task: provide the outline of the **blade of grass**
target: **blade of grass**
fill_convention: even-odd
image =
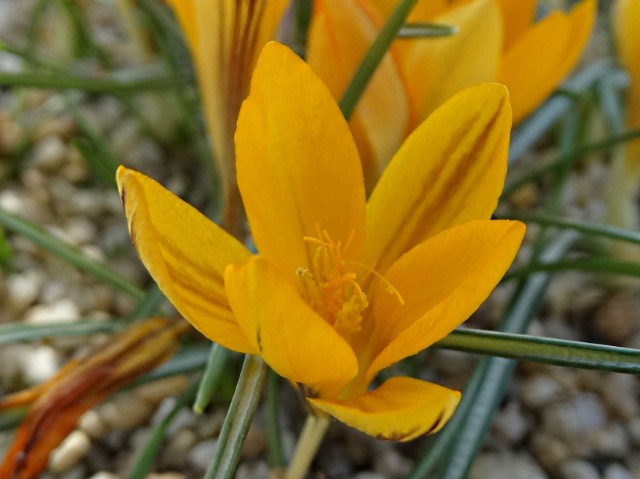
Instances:
[[[246,355],[236,389],[218,440],[218,445],[212,462],[206,474],[204,479],[233,479],[242,450],[242,446],[256,410],[261,393],[267,367],[262,359],[258,356]]]
[[[518,214],[510,215],[509,219],[519,220],[528,223],[533,223],[573,230],[580,232],[588,236],[601,236],[631,243],[640,244],[640,232],[629,230],[622,228],[577,220],[562,218],[550,215],[532,213],[530,214]]]
[[[71,246],[50,234],[40,226],[25,219],[9,213],[0,207],[0,224],[7,229],[24,236],[38,245],[81,270],[109,284],[118,289],[127,293],[137,300],[141,300],[145,293],[125,277],[116,272],[103,263],[88,257],[75,247]]]
[[[603,140],[586,145],[577,146],[571,150],[553,159],[539,162],[535,164],[530,168],[520,173],[515,173],[507,181],[501,197],[506,198],[523,185],[532,181],[568,162],[572,164],[588,154],[611,149],[620,144],[640,137],[640,130],[632,130],[617,135],[613,135]]]
[[[10,344],[19,342],[32,341],[53,337],[78,336],[100,333],[112,333],[119,329],[120,324],[107,320],[94,320],[85,319],[71,323],[52,323],[44,325],[37,325],[21,323],[0,325],[0,345]]]
[[[470,463],[484,434],[483,424],[476,424],[471,432],[473,440],[462,448],[458,444],[462,436],[466,437],[466,432],[476,414],[485,414],[487,425],[495,408],[486,398],[502,396],[500,387],[500,376],[504,377],[503,382],[510,376],[511,368],[504,368],[509,364],[514,364],[514,361],[501,358],[482,358],[465,386],[461,401],[455,413],[445,428],[437,435],[426,452],[406,479],[425,479],[440,463],[446,468],[452,456],[459,452],[466,455],[466,461]],[[540,306],[543,294],[551,278],[549,274],[539,273],[529,277],[522,287],[517,292],[517,297],[503,319],[501,330],[510,333],[522,333]],[[579,236],[574,232],[569,231],[559,235],[544,251],[542,258],[549,261],[563,256]],[[479,403],[482,392],[485,401]]]
[[[397,4],[368,51],[358,69],[355,73],[345,91],[339,103],[340,108],[345,118],[348,120],[353,112],[368,83],[393,41],[397,36],[406,19],[417,2],[417,0],[401,0]]]
[[[435,347],[525,361],[537,362],[575,368],[590,369],[631,374],[640,374],[640,350],[613,346],[532,336],[521,334],[512,334],[495,331],[461,329],[455,331],[445,338],[434,345]]]
[[[229,351],[220,345],[215,343],[211,345],[210,352],[205,370],[200,380],[192,409],[195,413],[199,414],[203,413],[206,408],[210,403],[213,396],[220,383],[220,379],[226,366],[229,355]]]
[[[435,23],[406,23],[399,31],[397,37],[400,38],[435,38],[455,35],[458,33],[458,29],[455,25],[451,25]]]
[[[512,279],[526,277],[534,273],[543,272],[580,271],[596,273],[618,274],[628,276],[635,276],[640,277],[640,264],[627,261],[604,257],[591,257],[591,258],[559,260],[554,262],[535,262],[525,267],[510,272],[505,275],[504,282]]]
[[[556,121],[562,115],[575,103],[575,97],[567,95],[555,95],[546,102],[517,128],[511,138],[509,156],[509,164],[517,161]],[[594,62],[565,82],[562,86],[562,90],[573,92],[576,96],[589,89],[598,81],[606,75],[614,74],[619,75],[618,71],[610,58]]]
[[[278,419],[279,415],[279,376],[270,368],[267,373],[266,394],[266,416],[265,420],[266,424],[267,449],[268,461],[271,470],[283,470],[286,466],[283,448],[281,430]]]
[[[189,387],[182,393],[169,413],[152,431],[146,443],[136,456],[136,460],[130,471],[125,478],[130,479],[144,479],[150,471],[154,463],[167,432],[167,430],[174,420],[178,413],[186,407],[193,399],[196,393],[198,386],[198,381],[192,381]]]

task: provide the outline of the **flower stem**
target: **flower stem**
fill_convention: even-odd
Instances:
[[[246,355],[241,374],[228,412],[219,437],[217,449],[213,460],[206,474],[204,479],[230,479],[234,476],[244,441],[258,405],[267,368],[260,356]]]
[[[307,472],[328,427],[330,418],[327,414],[321,413],[309,414],[306,421],[302,432],[295,449],[292,460],[290,464],[286,475],[287,479],[302,479]]]

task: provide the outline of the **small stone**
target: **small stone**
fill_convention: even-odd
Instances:
[[[57,136],[48,136],[39,141],[35,146],[32,152],[31,160],[31,164],[36,167],[46,171],[55,171],[62,167],[67,153],[67,148],[64,142]]]
[[[547,470],[553,471],[569,459],[570,455],[566,442],[548,434],[538,432],[533,437],[531,444],[531,449],[537,461]]]
[[[25,322],[33,324],[43,324],[65,322],[73,322],[79,319],[80,315],[79,309],[73,301],[67,298],[63,298],[44,305],[37,305],[29,309],[25,314]]]
[[[496,414],[492,424],[492,428],[496,436],[504,439],[507,444],[513,444],[521,442],[529,431],[530,426],[529,422],[524,416],[520,403],[516,401],[509,401],[505,407]]]
[[[593,324],[596,329],[602,336],[607,343],[619,345],[624,343],[638,327],[640,323],[640,306],[635,298],[628,293],[618,293],[607,298],[594,313]]]
[[[242,449],[241,457],[246,460],[256,459],[261,456],[266,449],[266,438],[264,432],[257,427],[251,426],[247,433],[247,435],[244,443]]]
[[[542,421],[545,430],[552,433],[557,437],[566,439],[573,443],[572,439],[582,434],[599,429],[606,424],[606,415],[602,403],[597,395],[590,393],[579,393],[570,399],[559,403],[550,404],[542,410]]]
[[[480,454],[474,463],[468,477],[470,479],[546,479],[548,477],[538,464],[535,463],[531,457],[523,453],[517,454],[504,452],[500,453],[491,453]]]
[[[50,471],[59,474],[65,472],[75,465],[84,457],[91,447],[91,442],[89,438],[83,431],[75,430],[65,438],[63,442],[50,454],[48,466]]]
[[[413,462],[393,448],[385,448],[380,451],[374,459],[374,468],[375,472],[379,473],[391,479],[398,479],[406,477],[411,471],[413,467]]]
[[[111,400],[99,407],[98,412],[102,420],[112,429],[127,429],[135,427],[147,422],[153,411],[153,407],[147,402],[129,393],[125,393],[116,396]]]
[[[198,471],[203,472],[207,470],[214,456],[215,450],[217,446],[217,439],[211,439],[209,440],[200,442],[192,448],[188,455],[187,460],[190,465]]]
[[[594,431],[586,437],[584,442],[592,446],[595,453],[600,455],[618,458],[623,458],[629,451],[629,440],[626,432],[623,426],[619,423],[611,423]]]
[[[562,387],[555,380],[548,376],[540,374],[527,378],[521,385],[520,396],[523,403],[528,407],[532,409],[537,409],[547,405],[559,398],[562,392]]]
[[[620,374],[605,374],[601,386],[601,392],[607,405],[616,416],[626,419],[631,419],[637,417],[639,412],[639,406],[637,400],[639,389],[638,378],[632,375]]]
[[[164,453],[159,458],[162,462],[163,468],[182,468],[185,464],[189,452],[197,442],[198,438],[194,431],[188,429],[184,429],[179,431],[170,438]]]
[[[19,313],[23,311],[28,307],[33,304],[40,293],[44,280],[43,274],[39,271],[35,270],[28,270],[23,273],[10,275],[7,279],[6,283],[7,291],[7,306],[15,313]]]
[[[173,376],[145,384],[137,388],[133,392],[133,394],[153,404],[158,404],[164,399],[170,396],[176,396],[182,393],[185,389],[188,383],[188,380],[186,376],[181,375],[179,376]]]
[[[31,384],[37,384],[45,381],[52,377],[58,370],[60,365],[60,359],[59,352],[51,346],[45,345],[40,346],[34,346],[27,349],[25,354],[21,357],[21,369],[26,381]]]
[[[121,477],[115,474],[108,472],[101,471],[88,478],[91,479],[121,479]]]
[[[563,464],[560,468],[560,475],[562,479],[600,479],[600,475],[595,466],[588,462],[581,460],[573,460]]]
[[[87,435],[93,439],[101,439],[109,432],[109,428],[98,413],[92,409],[83,414],[78,421],[78,428],[84,431]]]
[[[603,479],[635,479],[632,475],[626,468],[619,464],[615,463],[608,465],[604,472]]]
[[[252,463],[241,463],[236,472],[235,479],[269,479],[270,475],[269,467],[267,463],[263,461]]]

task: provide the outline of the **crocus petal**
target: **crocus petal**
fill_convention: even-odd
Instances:
[[[302,238],[307,237],[318,237],[318,228],[326,230],[333,241],[344,244],[353,236],[345,260],[357,258],[361,253],[364,238],[365,198],[361,167],[357,151],[346,122],[327,88],[304,62],[286,47],[276,43],[269,43],[265,47],[256,67],[250,93],[241,110],[236,135],[238,181],[254,240],[260,253],[292,276],[300,266],[309,266],[317,245]]]
[[[565,77],[577,61],[590,35],[596,15],[596,0],[583,0],[568,14],[556,10],[534,25],[521,36],[504,55],[500,67],[497,81],[506,85],[509,89],[515,124],[534,110],[536,106],[542,102]]]
[[[282,376],[292,381],[312,385],[347,382],[357,374],[357,363],[354,353],[344,339],[302,299],[295,285],[263,257],[255,256],[241,266],[230,265],[225,274],[225,286],[230,305],[247,337],[266,363]]]
[[[169,0],[185,32],[194,60],[208,126],[224,187],[230,182],[235,182],[233,137],[240,106],[247,94],[252,72],[261,48],[274,34],[284,10],[288,4],[289,0]]]
[[[502,14],[504,30],[504,38],[503,42],[505,51],[509,49],[514,42],[522,35],[523,35],[533,22],[535,15],[537,0],[497,0]]]
[[[451,37],[408,40],[403,40],[401,64],[407,82],[410,100],[416,109],[418,121],[422,120],[454,94],[475,84],[494,81],[498,70],[502,43],[502,23],[499,9],[494,0],[476,0],[466,5],[461,6],[435,19],[436,22],[456,26],[459,32]]]
[[[384,19],[364,0],[315,0],[312,20],[307,46],[307,61],[327,86],[336,99],[340,99],[356,70],[379,32]],[[376,179],[405,138],[409,124],[409,105],[405,86],[392,55],[387,53],[371,79],[351,118],[350,125],[355,138],[367,178]]]
[[[436,432],[449,420],[460,400],[460,393],[438,385],[406,377],[395,377],[386,381],[375,390],[344,401],[319,399],[307,399],[313,406],[329,414],[344,423],[365,433],[383,440],[400,441],[408,441],[421,435]]]
[[[630,83],[627,90],[626,117],[626,128],[634,129],[640,127],[640,30],[637,23],[640,18],[640,2],[636,0],[617,0],[612,13],[612,26],[615,36],[619,58],[630,75]],[[628,143],[626,147],[631,151],[631,155],[640,161],[640,140],[635,140]]]
[[[208,338],[230,349],[242,352],[255,352],[254,348],[245,338],[230,310],[225,295],[223,277],[225,268],[229,263],[245,261],[250,255],[249,251],[240,243],[188,204],[184,202],[153,180],[135,171],[120,166],[117,172],[117,180],[125,211],[132,240],[142,261],[162,291],[183,316]]]
[[[375,264],[376,270],[382,273],[397,258],[424,239],[452,226],[476,219],[488,219],[494,210],[505,179],[511,117],[506,89],[498,84],[486,84],[471,88],[455,96],[420,125],[406,141],[383,174],[372,194],[367,206],[367,237],[366,264]]]
[[[494,221],[487,220],[471,222],[448,229],[422,243],[401,257],[385,274],[386,284],[381,284],[375,297],[374,312],[376,324],[377,355],[370,366],[367,376],[372,377],[381,369],[422,350],[444,337],[470,316],[486,298],[502,277],[512,262],[522,241],[525,229],[524,224],[516,221]],[[392,295],[385,292],[390,283],[400,294],[404,301],[404,306]]]

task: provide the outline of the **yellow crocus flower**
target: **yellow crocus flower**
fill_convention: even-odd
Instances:
[[[395,150],[410,131],[452,95],[477,83],[497,81],[508,86],[515,124],[534,110],[567,75],[578,59],[589,37],[596,14],[596,0],[583,0],[568,13],[554,11],[538,22],[533,23],[536,0],[424,0],[418,3],[409,18],[409,22],[433,22],[457,26],[458,33],[450,37],[422,39],[402,39],[394,44],[379,76],[389,79],[396,77],[401,81],[380,81],[370,86],[363,96],[358,114],[351,125],[361,154],[369,184],[381,173]],[[310,65],[328,85],[336,98],[341,96],[361,59],[389,13],[396,4],[396,0],[314,0],[314,11],[308,44]]]
[[[222,183],[226,214],[233,215],[238,202],[237,197],[233,136],[241,104],[248,94],[250,78],[258,55],[263,45],[273,37],[289,0],[166,0],[174,11],[183,30],[194,61],[209,134],[213,142],[214,155]],[[223,218],[223,223],[228,224],[238,220]]]
[[[509,267],[523,238],[524,225],[516,221],[490,221],[505,179],[511,114],[505,87],[492,83],[462,91],[435,112],[408,137],[366,201],[361,163],[351,132],[329,90],[303,61],[282,44],[268,43],[254,71],[250,94],[242,106],[235,138],[239,187],[258,254],[252,255],[240,242],[154,181],[140,173],[120,167],[117,178],[133,242],[150,273],[181,314],[210,339],[236,351],[259,355],[278,373],[300,387],[313,411],[334,417],[372,436],[403,441],[440,429],[452,414],[461,396],[458,391],[408,377],[393,377],[371,391],[371,380],[382,369],[433,344],[457,327],[481,304]]]

